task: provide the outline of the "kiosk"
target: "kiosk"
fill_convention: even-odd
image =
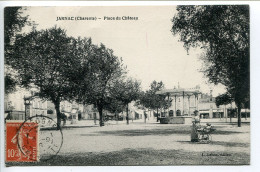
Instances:
[[[175,124],[191,124],[193,111],[197,110],[199,111],[198,107],[199,99],[199,95],[201,94],[199,86],[195,86],[197,87],[187,89],[183,88],[166,89],[159,91],[155,93],[159,95],[164,95],[170,102],[170,98],[173,101],[172,106],[168,108],[168,114],[167,112],[165,116],[160,116],[160,123],[165,124],[170,124],[168,123]],[[191,104],[192,101],[192,106]]]

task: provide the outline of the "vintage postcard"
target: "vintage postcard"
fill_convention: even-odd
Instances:
[[[251,165],[250,142],[250,125],[251,121],[250,94],[250,5],[211,5],[202,5],[104,6],[8,6],[4,8],[4,67],[5,87],[4,108],[5,140],[5,167],[22,166],[163,166],[218,165],[247,166]]]

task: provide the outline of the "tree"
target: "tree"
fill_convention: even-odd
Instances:
[[[122,59],[119,58],[113,54],[113,50],[105,47],[102,43],[100,46],[96,45],[91,45],[89,53],[88,51],[88,56],[84,63],[82,63],[81,68],[79,75],[83,77],[78,84],[78,89],[76,94],[79,97],[78,102],[81,102],[85,104],[95,104],[98,110],[100,118],[100,126],[103,126],[102,115],[103,117],[103,111],[104,107],[108,104],[111,96],[110,95],[109,90],[111,86],[114,82],[124,74],[124,68],[122,63]]]
[[[14,37],[17,33],[21,31],[22,28],[26,25],[30,25],[33,23],[28,20],[28,16],[22,16],[22,14],[25,9],[21,7],[5,7],[4,12],[4,41],[6,53],[9,46],[14,40]]]
[[[168,101],[167,99],[166,101],[166,96],[156,94],[156,92],[161,90],[164,89],[164,85],[162,81],[158,82],[157,81],[153,81],[150,85],[150,89],[143,93],[140,99],[140,103],[145,107],[149,109],[156,110],[158,115],[158,109],[165,108],[170,105]],[[158,117],[157,115],[157,119],[158,121]]]
[[[156,94],[156,92],[161,91],[163,88],[164,90],[164,85],[162,81],[159,82],[153,81],[150,86],[150,91],[149,89],[151,96],[152,100],[151,104],[151,108],[153,109],[157,109],[158,112],[158,108],[162,108],[163,107],[167,104],[168,104],[166,98],[165,100],[166,96],[164,96]]]
[[[157,111],[157,121],[159,120],[158,115],[158,109],[165,108],[167,104],[166,96],[156,94],[156,92],[161,90],[164,89],[164,85],[162,81],[159,82],[153,81],[150,86],[150,91],[149,89],[150,94],[147,94],[150,96],[151,100],[150,104],[150,108]]]
[[[8,58],[12,58],[12,56],[10,56],[12,43],[14,42],[15,35],[22,30],[23,27],[27,25],[31,25],[33,23],[29,21],[27,16],[22,16],[22,14],[25,9],[21,7],[5,7],[4,12],[4,51],[6,61],[8,62]],[[5,64],[5,94],[8,94],[15,91],[17,82],[15,79],[15,75],[14,77],[12,71],[6,62]]]
[[[73,97],[74,89],[78,89],[72,84],[73,81],[78,79],[77,73],[80,68],[81,62],[79,56],[87,56],[87,55],[85,50],[89,42],[80,41],[66,35],[66,32],[60,28],[55,27],[50,29],[38,31],[35,30],[25,35],[17,35],[13,46],[12,55],[8,62],[14,69],[18,71],[19,81],[20,85],[27,88],[36,87],[38,91],[37,95],[43,99],[53,101],[57,115],[57,128],[60,128],[61,121],[60,102],[64,100],[69,100]],[[87,44],[82,46],[82,42]]]
[[[11,74],[7,73],[5,75],[5,79],[4,77],[5,81],[5,94],[8,94],[15,91],[16,90],[16,86],[17,82],[12,76]]]
[[[205,52],[202,56],[202,60],[204,61],[204,65],[203,72],[210,82],[216,84],[223,84],[227,88],[227,93],[231,95],[235,102],[238,108],[238,126],[241,127],[241,106],[250,96],[249,92],[250,88],[249,51],[249,5],[209,5],[207,6],[178,6],[177,9],[178,13],[174,16],[172,21],[173,23],[172,31],[173,35],[180,34],[180,41],[184,42],[184,48],[188,51],[190,47],[199,47],[205,50]]]
[[[116,80],[116,82],[115,82],[110,90],[110,92],[111,96],[123,103],[123,104],[126,108],[126,116],[127,124],[129,124],[129,107],[128,107],[131,102],[138,99],[141,91],[140,84],[138,81],[131,78],[129,78],[124,81],[125,80]]]
[[[221,105],[226,105],[232,103],[232,100],[231,95],[230,95],[226,93],[224,94],[222,94],[216,97],[215,102],[217,107]]]
[[[123,112],[125,106],[122,101],[118,100],[114,98],[109,99],[107,100],[107,104],[104,105],[104,109],[109,111],[110,113],[114,113],[116,118],[118,119],[119,116],[117,115],[122,112]]]
[[[231,95],[227,93],[223,94],[222,94],[216,97],[215,102],[216,106],[219,107],[220,105],[224,105],[231,104],[233,100],[232,99]],[[230,114],[230,123],[232,118]]]

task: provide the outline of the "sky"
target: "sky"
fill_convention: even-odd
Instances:
[[[91,37],[94,44],[98,44],[103,43],[109,48],[113,49],[116,56],[121,57],[128,70],[128,75],[141,81],[143,90],[149,89],[149,85],[153,80],[162,81],[167,89],[171,89],[179,83],[180,87],[187,88],[194,87],[199,84],[203,93],[208,93],[212,88],[214,97],[225,92],[224,87],[220,85],[216,86],[207,84],[207,78],[203,77],[203,73],[199,72],[202,66],[202,61],[198,60],[203,50],[199,49],[193,49],[188,52],[183,48],[183,43],[179,41],[178,35],[174,36],[171,32],[172,23],[171,20],[176,13],[175,6],[130,6],[126,7],[91,6],[87,7],[28,7],[23,15],[29,15],[29,19],[38,24],[37,29],[45,29],[57,26],[66,30],[69,36],[79,37]],[[94,17],[101,18],[96,20],[57,20],[57,17]],[[138,20],[104,20],[105,17],[124,17],[122,16],[138,17]]]

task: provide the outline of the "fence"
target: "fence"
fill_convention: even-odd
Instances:
[[[8,114],[5,119],[8,120],[25,120],[25,112],[23,111],[6,111],[7,115]]]

